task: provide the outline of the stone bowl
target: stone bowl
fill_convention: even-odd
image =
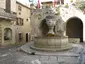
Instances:
[[[71,43],[68,43],[68,37],[35,37],[34,40],[34,44],[31,48],[38,50],[47,51],[58,51],[65,50],[73,48],[72,47]]]

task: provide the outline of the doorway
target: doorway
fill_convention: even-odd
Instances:
[[[26,33],[26,42],[30,41],[29,40],[28,33]]]

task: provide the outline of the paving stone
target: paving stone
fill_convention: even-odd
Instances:
[[[40,61],[48,61],[49,56],[41,56],[40,59]]]
[[[79,64],[79,60],[77,56],[65,56],[67,55],[64,56],[60,55],[58,56],[54,55],[56,56],[50,55],[29,55],[25,53],[17,51],[16,52],[16,48],[11,48],[10,47],[11,51],[8,51],[9,48],[7,48],[3,50],[0,49],[0,64],[32,64],[32,61],[37,60],[38,60],[42,63],[40,64]],[[83,57],[85,58],[85,54]],[[7,54],[8,55],[3,55],[5,54]],[[84,62],[85,60],[85,59],[83,60]],[[13,51],[12,52],[12,50],[13,50]],[[49,54],[49,53],[48,52],[48,54]],[[1,56],[2,56],[2,57],[1,58]],[[4,54],[3,54],[3,53],[4,53]]]
[[[58,61],[57,56],[49,56],[49,61],[57,61],[57,59]]]

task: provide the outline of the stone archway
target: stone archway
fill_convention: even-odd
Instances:
[[[80,42],[83,42],[83,25],[82,20],[76,17],[73,17],[69,19],[66,24],[66,35],[70,38],[80,38]]]

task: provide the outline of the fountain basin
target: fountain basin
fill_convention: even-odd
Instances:
[[[58,51],[65,50],[73,48],[72,47],[71,43],[68,43],[68,37],[35,37],[34,40],[34,44],[31,48],[38,50],[49,51]]]

